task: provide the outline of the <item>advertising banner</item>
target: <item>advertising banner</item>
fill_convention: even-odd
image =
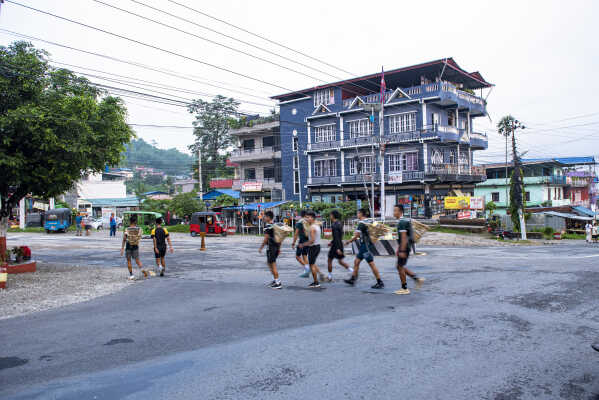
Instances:
[[[470,196],[449,196],[444,198],[444,208],[451,210],[468,209],[470,206]]]
[[[262,182],[247,182],[242,184],[242,189],[241,187],[242,192],[258,192],[262,190]]]
[[[471,197],[470,200],[470,209],[475,210],[483,210],[484,208],[484,197]]]
[[[403,173],[401,172],[393,172],[389,173],[389,183],[400,184],[404,183],[403,182]]]

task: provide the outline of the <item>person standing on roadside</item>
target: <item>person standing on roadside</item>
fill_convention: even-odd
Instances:
[[[296,260],[304,267],[304,271],[299,277],[306,278],[310,275],[310,267],[308,261],[308,257],[307,253],[308,249],[300,245],[308,241],[308,237],[305,228],[305,221],[306,211],[301,209],[300,214],[300,219],[295,225],[295,229],[292,243],[291,245],[292,249],[296,249]],[[296,248],[296,242],[299,238],[299,244]]]
[[[165,270],[165,261],[167,242],[169,247],[170,252],[173,253],[173,248],[169,234],[168,230],[161,226],[163,221],[161,217],[156,219],[156,226],[151,232],[151,236],[153,240],[154,246],[154,252],[157,266],[160,272],[160,276],[164,276]]]
[[[86,214],[83,219],[83,224],[86,232],[86,236],[88,236],[90,235],[91,225],[91,219],[88,214]]]
[[[82,236],[82,232],[83,218],[81,213],[77,213],[77,215],[75,219],[76,229],[76,236]]]
[[[130,225],[126,229],[123,236],[121,251],[121,257],[126,249],[126,256],[129,275],[129,280],[135,280],[132,270],[132,260],[133,258],[145,277],[147,277],[147,272],[142,268],[142,264],[139,255],[139,244],[142,234],[141,228],[137,226],[137,216],[132,214],[129,220]]]
[[[400,277],[402,288],[394,293],[399,295],[410,294],[410,292],[407,286],[407,280],[406,275],[411,277],[416,283],[417,289],[421,286],[424,279],[419,277],[406,267],[410,252],[412,239],[413,237],[412,228],[410,220],[403,217],[404,209],[402,204],[397,204],[394,208],[394,217],[399,220],[397,225],[398,243],[398,249],[396,253],[397,257],[397,262],[396,266]]]
[[[282,289],[282,284],[279,277],[276,264],[276,260],[280,252],[280,244],[275,239],[275,234],[273,225],[274,213],[269,210],[264,213],[265,228],[264,226],[264,239],[259,249],[259,253],[262,253],[263,248],[267,246],[266,256],[267,258],[267,264],[273,276],[273,281],[268,286],[273,289]]]
[[[111,213],[109,224],[110,224],[110,237],[116,237],[117,221],[114,213]]]
[[[590,221],[586,224],[585,228],[586,234],[586,241],[587,243],[591,243],[592,241],[592,232],[593,226]]]
[[[358,218],[360,221],[352,238],[344,244],[349,244],[355,241],[359,241],[359,251],[354,262],[354,271],[352,275],[349,279],[344,280],[344,282],[352,286],[354,285],[358,277],[359,271],[359,266],[362,260],[366,260],[372,271],[377,281],[371,288],[374,289],[383,289],[384,285],[374,261],[373,255],[370,251],[371,242],[367,226],[364,220],[367,218],[369,211],[364,208],[359,210],[358,211]]]
[[[347,263],[343,261],[344,256],[343,233],[343,226],[340,220],[341,216],[338,210],[333,210],[330,214],[330,219],[332,223],[332,239],[329,243],[330,249],[328,255],[328,269],[327,282],[332,282],[333,278],[332,277],[333,260],[337,259],[340,265],[342,266],[351,273],[353,273],[353,269]]]
[[[324,276],[320,272],[316,264],[316,261],[321,249],[320,243],[321,241],[321,231],[320,224],[315,221],[316,215],[314,211],[310,210],[306,212],[305,219],[310,226],[309,233],[309,240],[299,245],[300,247],[308,249],[308,262],[313,278],[313,282],[307,287],[312,288],[320,288],[319,277],[323,280]]]

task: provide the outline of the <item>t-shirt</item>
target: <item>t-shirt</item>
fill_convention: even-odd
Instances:
[[[131,228],[131,226],[126,228],[125,232],[126,248],[128,250],[137,250],[139,247],[139,245],[131,245],[128,240],[127,237],[130,233],[132,234],[141,235],[141,228],[136,226]]]
[[[299,233],[298,238],[299,236],[299,243],[303,243],[309,240],[308,236],[305,231],[304,224],[304,220],[300,219],[296,224],[295,226]]]
[[[360,246],[364,246],[368,247],[371,243],[367,225],[363,222],[359,222],[355,232],[360,232]]]
[[[156,239],[156,247],[159,249],[166,249],[166,238],[169,237],[169,233],[167,229],[162,227],[158,227],[151,230],[151,237]]]
[[[82,224],[81,223],[83,218],[82,216],[77,216],[75,219],[76,223],[78,226]]]
[[[110,219],[110,224],[111,228],[112,226],[116,226],[116,220],[115,218],[111,216]]]
[[[397,225],[397,229],[398,237],[397,241],[401,246],[401,232],[406,232],[408,241],[408,247],[410,244],[411,239],[412,241],[412,228],[410,220],[402,217],[399,221]]]
[[[319,224],[316,223],[312,224],[312,225],[310,229],[315,231],[315,238],[313,243],[312,246],[319,246],[321,243],[321,228]]]
[[[331,246],[335,249],[343,249],[343,226],[341,222],[339,221],[335,221],[332,225],[332,244]]]
[[[276,242],[274,234],[274,228],[272,224],[266,224],[263,232],[269,236],[267,244],[270,251],[271,250],[278,250],[278,249],[280,245]]]

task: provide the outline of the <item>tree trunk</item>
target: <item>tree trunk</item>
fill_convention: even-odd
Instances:
[[[0,218],[0,265],[8,261],[5,258],[7,248],[6,245],[6,238],[8,227],[8,216],[4,216]]]

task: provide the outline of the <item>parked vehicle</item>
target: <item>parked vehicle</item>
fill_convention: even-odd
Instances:
[[[122,224],[124,229],[129,226],[129,220],[132,215],[137,215],[137,225],[142,228],[145,234],[148,234],[155,225],[156,218],[162,217],[162,213],[143,211],[127,211],[123,213]]]
[[[101,218],[97,218],[99,219],[92,219],[90,224],[93,230],[102,230],[103,228],[103,222]]]
[[[72,222],[71,219],[72,213],[70,209],[66,208],[59,208],[57,209],[52,209],[47,211],[45,215],[45,219],[44,228],[47,233],[60,231],[64,232],[68,229]]]
[[[204,231],[207,234],[213,234],[217,235],[226,236],[227,232],[226,226],[224,222],[220,220],[221,213],[213,212],[197,212],[192,214],[190,226],[190,234],[194,237]]]

